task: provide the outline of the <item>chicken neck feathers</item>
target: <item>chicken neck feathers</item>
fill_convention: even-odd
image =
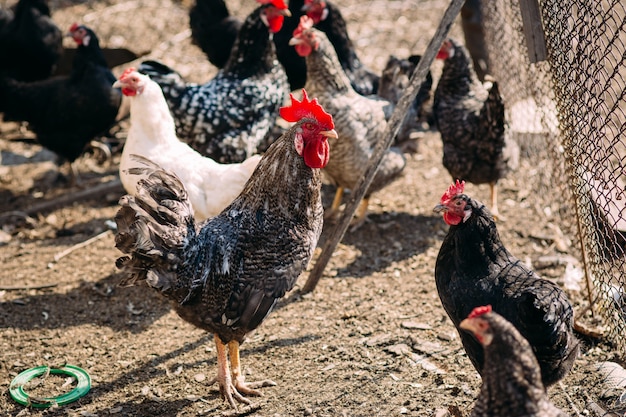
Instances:
[[[133,256],[119,258],[117,265],[131,274],[128,283],[145,280],[173,301],[179,316],[199,327],[217,333],[225,343],[233,339],[242,341],[246,333],[260,324],[280,297],[290,290],[310,259],[322,229],[323,209],[321,202],[321,174],[319,170],[308,168],[296,152],[293,140],[298,123],[270,147],[242,192],[221,214],[198,226],[193,220],[185,191],[176,177],[158,169],[142,173],[147,177],[140,182],[140,191],[137,197],[125,196],[121,201],[122,208],[116,217],[119,229],[116,245],[120,250]]]
[[[386,128],[385,108],[392,105],[385,100],[361,96],[355,92],[340,65],[332,45],[323,33],[313,28],[316,37],[320,42],[317,50],[313,50],[306,58],[307,68],[307,78],[306,89],[311,96],[315,96],[328,112],[333,115],[339,139],[331,142],[332,153],[325,171],[337,185],[352,189],[361,179],[377,142],[383,139]],[[398,176],[407,162],[398,148],[391,148],[386,153],[368,190],[368,195],[383,188]]]
[[[476,306],[491,304],[494,310],[513,323],[532,346],[541,365],[543,382],[547,386],[559,380],[570,370],[578,349],[577,342],[572,332],[573,320],[573,310],[564,292],[553,282],[543,279],[523,264],[506,249],[501,241],[492,217],[481,203],[471,200],[472,214],[466,221],[456,226],[452,226],[442,244],[435,266],[435,277],[437,289],[444,308],[457,328],[459,324]],[[474,338],[465,332],[460,332],[461,340],[477,370],[481,371],[483,364],[482,348]]]
[[[150,61],[142,63],[139,69],[160,84],[174,118],[178,137],[189,144],[202,154],[222,163],[241,162],[251,155],[264,151],[271,142],[270,133],[278,115],[278,111],[289,90],[285,72],[278,62],[269,30],[259,17],[265,6],[261,6],[248,16],[242,27],[228,62],[211,81],[205,84],[186,83],[176,72],[161,64],[156,65]]]

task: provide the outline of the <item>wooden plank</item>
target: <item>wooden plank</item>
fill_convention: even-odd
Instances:
[[[547,60],[547,50],[544,30],[542,25],[540,8],[538,0],[519,0],[521,14],[523,26],[523,30],[527,46],[529,59],[531,63],[535,63]]]
[[[399,130],[400,126],[426,77],[429,69],[449,31],[460,11],[465,0],[451,0],[450,4],[446,10],[433,37],[413,73],[410,84],[398,103],[391,117],[388,122],[384,137],[376,145],[363,178],[353,191],[337,224],[323,247],[320,255],[300,293],[307,293],[313,291],[320,279],[336,247],[343,237],[357,208],[360,203],[373,179],[377,169],[386,151],[390,146]]]

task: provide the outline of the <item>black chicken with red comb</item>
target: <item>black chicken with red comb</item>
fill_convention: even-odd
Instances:
[[[532,349],[528,342],[511,323],[487,305],[477,307],[460,323],[459,327],[472,335],[480,344],[484,351],[484,363],[482,375],[482,386],[470,417],[567,417],[567,415],[550,402],[541,379],[540,367]]]
[[[435,266],[435,279],[438,293],[444,308],[458,331],[459,324],[476,306],[490,304],[495,311],[512,323],[531,345],[541,368],[541,378],[546,387],[563,378],[570,370],[579,350],[578,342],[573,333],[573,309],[565,293],[554,283],[540,277],[507,250],[500,238],[492,215],[483,204],[464,194],[464,183],[457,181],[444,194],[434,210],[443,213],[444,220],[450,227],[440,249]],[[459,331],[462,343],[470,359],[478,371],[482,374],[484,361],[483,348],[473,337],[465,332]]]
[[[117,259],[117,266],[130,274],[125,283],[144,281],[170,299],[180,317],[198,327],[213,333],[217,349],[218,374],[216,378],[222,394],[235,409],[236,402],[250,403],[244,395],[262,395],[254,387],[266,385],[268,381],[246,385],[240,368],[239,347],[248,333],[260,325],[280,298],[293,287],[299,275],[306,267],[316,246],[323,224],[323,209],[321,201],[321,169],[328,163],[329,154],[328,137],[337,137],[332,118],[315,100],[309,100],[304,90],[302,102],[292,98],[292,106],[281,108],[281,117],[295,124],[268,149],[241,193],[222,213],[199,225],[195,224],[192,209],[183,186],[175,175],[160,169],[137,167],[136,172],[148,178],[139,181],[136,197],[128,195],[120,199],[121,208],[115,217],[118,227],[115,246],[128,255]]]

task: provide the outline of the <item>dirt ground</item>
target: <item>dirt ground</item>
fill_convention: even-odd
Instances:
[[[36,213],[32,210],[50,200],[75,195],[113,181],[117,176],[118,145],[112,164],[98,165],[91,153],[78,162],[83,183],[77,188],[56,181],[58,171],[52,154],[38,146],[8,139],[25,135],[13,125],[4,125],[0,142],[3,162],[0,168],[0,263],[0,409],[1,416],[182,416],[231,414],[216,388],[207,384],[217,371],[213,337],[180,320],[158,293],[142,288],[119,288],[120,276],[113,265],[118,253],[108,228],[122,190],[114,187],[95,196]],[[441,306],[434,284],[434,263],[447,226],[432,210],[451,179],[441,164],[441,144],[437,131],[422,132],[417,153],[409,156],[404,176],[372,198],[370,220],[355,232],[348,232],[335,252],[315,292],[302,296],[291,296],[280,305],[242,347],[242,363],[248,380],[273,379],[278,386],[263,389],[264,397],[252,398],[255,406],[244,411],[253,416],[442,416],[448,408],[453,416],[469,415],[481,381],[467,358],[455,330]],[[172,65],[192,81],[208,80],[216,71],[190,41],[187,22],[187,5],[163,0],[113,0],[109,2],[52,0],[55,21],[64,29],[77,20],[94,27],[105,47],[125,47]],[[364,62],[380,72],[390,52],[400,56],[423,52],[446,6],[446,1],[349,0],[340,2],[350,33]],[[556,220],[547,209],[541,216],[527,200],[530,170],[528,160],[520,170],[502,181],[500,200],[504,221],[498,226],[506,246],[520,258],[538,268],[545,256],[558,255],[553,239]],[[40,364],[57,365],[67,363],[83,367],[93,379],[90,393],[75,403],[49,410],[26,409],[12,400],[8,393],[9,383],[21,371]],[[596,371],[597,362],[617,359],[607,343],[582,336],[583,349],[572,373],[550,391],[550,398],[571,415],[595,415],[589,402],[603,403],[605,390]],[[60,376],[51,376],[32,392],[40,395],[69,390]],[[578,313],[590,324],[583,292],[567,287]],[[228,0],[234,14],[243,16],[255,6],[253,1]],[[564,285],[564,267],[539,268],[540,273]],[[488,187],[468,185],[468,193],[484,201],[488,198]],[[123,140],[127,123],[122,122],[114,137]],[[335,224],[326,224],[323,241]],[[306,272],[297,283],[301,287],[309,276]],[[458,25],[453,28],[452,35],[460,38]],[[118,75],[127,65],[114,69]]]

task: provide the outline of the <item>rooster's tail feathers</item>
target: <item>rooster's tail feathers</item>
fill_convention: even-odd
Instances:
[[[132,159],[144,166],[129,169],[129,173],[143,176],[139,182],[136,196],[126,195],[120,199],[121,207],[115,217],[118,230],[115,240],[116,246],[121,252],[131,255],[118,258],[116,266],[130,274],[121,284],[133,285],[137,280],[146,280],[150,286],[166,291],[174,285],[176,266],[182,263],[184,245],[195,237],[195,224],[192,208],[188,200],[186,191],[179,179],[173,174],[163,170],[157,165],[143,157],[132,155]]]

